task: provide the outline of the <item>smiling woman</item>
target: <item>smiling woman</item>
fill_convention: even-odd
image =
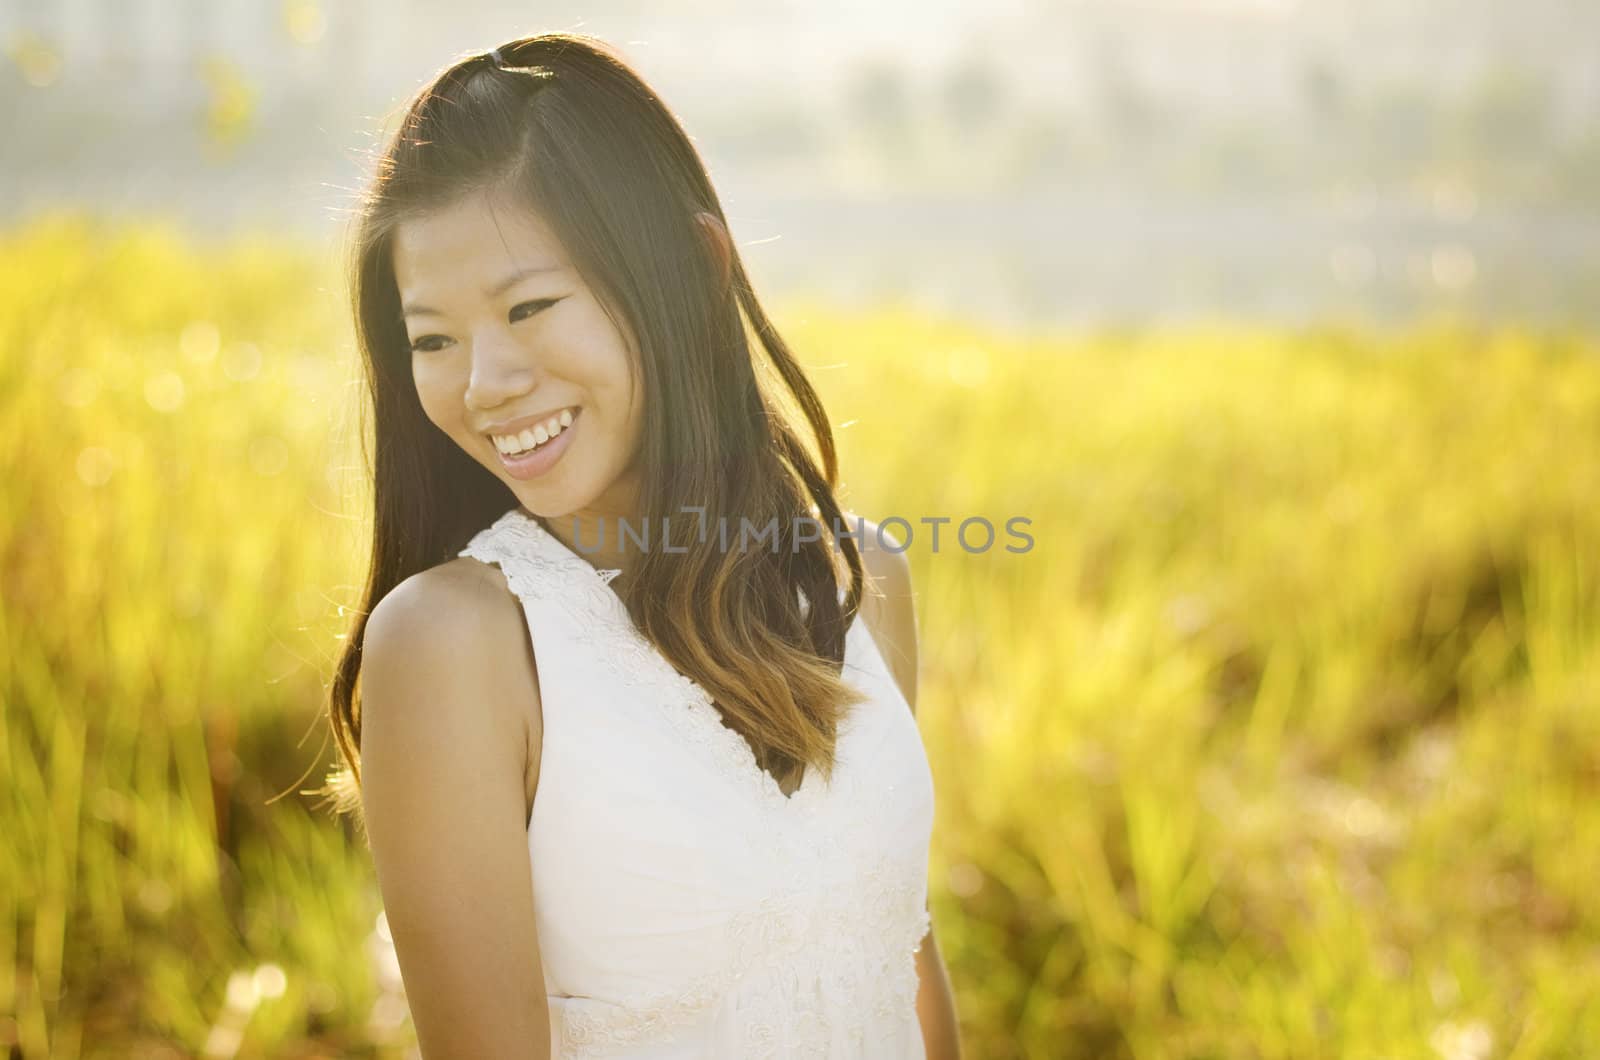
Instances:
[[[551,33],[455,63],[416,96],[379,164],[355,237],[351,288],[373,412],[373,547],[365,599],[331,685],[330,717],[346,766],[330,786],[366,830],[422,1053],[430,1057],[955,1057],[955,1012],[926,904],[934,786],[915,720],[916,626],[908,562],[876,526],[840,511],[832,430],[816,393],[756,299],[701,161],[673,115],[611,48],[591,38]],[[711,524],[771,529],[753,548],[704,531]],[[622,526],[661,528],[656,548],[626,549]],[[788,401],[803,413],[816,453],[782,411]],[[579,521],[601,528],[596,541],[580,540]]]
[[[644,400],[631,372],[631,332],[615,322],[570,262],[554,234],[533,211],[501,190],[475,192],[397,226],[391,252],[410,343],[412,376],[423,411],[461,450],[524,486],[516,495],[532,512],[620,517],[637,510],[638,481],[630,460],[639,445]],[[582,434],[589,443],[572,449],[574,435]]]

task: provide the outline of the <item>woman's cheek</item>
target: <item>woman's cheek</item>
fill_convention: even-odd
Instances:
[[[420,358],[413,361],[413,378],[418,390],[419,395],[426,395],[430,400],[437,401],[448,397],[455,386],[457,373],[441,358]]]
[[[413,366],[413,378],[419,402],[426,416],[442,429],[447,429],[447,423],[442,417],[449,403],[448,387],[437,371],[425,366]]]

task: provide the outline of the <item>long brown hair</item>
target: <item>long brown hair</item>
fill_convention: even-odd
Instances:
[[[675,117],[635,71],[605,42],[584,35],[553,33],[523,39],[449,66],[414,97],[382,154],[357,216],[349,269],[357,339],[371,402],[372,432],[362,431],[373,488],[373,539],[368,579],[329,689],[330,720],[345,767],[330,775],[327,788],[338,810],[359,815],[360,665],[367,616],[405,577],[453,558],[473,534],[518,503],[508,487],[429,422],[418,400],[390,255],[396,224],[483,188],[507,189],[546,220],[608,312],[627,321],[637,339],[636,370],[645,394],[639,516],[653,531],[669,525],[674,552],[648,548],[618,588],[638,629],[715,700],[727,725],[747,739],[759,764],[784,777],[802,762],[831,776],[838,721],[862,695],[841,680],[845,635],[863,596],[862,563],[853,539],[833,532],[844,518],[835,496],[837,461],[831,427],[818,395],[758,302],[735,246],[730,245],[729,284],[695,227],[699,211],[727,223],[702,161]],[[719,548],[718,533],[684,532],[684,523],[737,530],[744,518],[760,529],[777,519],[778,547]],[[783,411],[780,385],[803,415],[820,452],[814,457]],[[821,538],[795,532],[807,516],[820,522]],[[758,362],[744,319],[767,356]]]

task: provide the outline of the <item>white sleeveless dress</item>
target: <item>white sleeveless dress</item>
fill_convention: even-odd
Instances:
[[[848,630],[843,678],[868,696],[842,720],[832,783],[808,764],[800,788],[787,797],[697,684],[683,675],[640,633],[603,574],[517,506],[475,535],[461,554],[500,567],[531,628],[543,713],[543,747],[528,836],[542,965],[549,1000],[553,1057],[698,1058],[814,1057],[923,1060],[924,1046],[916,1011],[916,951],[929,926],[926,879],[935,801],[932,777],[915,719],[863,620]]]

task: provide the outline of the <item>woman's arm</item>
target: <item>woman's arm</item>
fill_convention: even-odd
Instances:
[[[480,573],[452,563],[410,577],[380,601],[367,623],[360,680],[363,815],[382,897],[422,1055],[427,1060],[471,1057],[486,1060],[548,1060],[551,1054],[549,1014],[536,931],[526,827],[526,758],[531,736],[526,706],[538,693],[516,600]]]
[[[934,929],[930,928],[917,953],[916,962],[919,979],[916,1007],[928,1060],[960,1060],[961,1055],[958,1024],[950,980],[937,946]]]
[[[885,660],[915,715],[918,667],[918,639],[910,564],[899,541],[886,533],[883,540],[898,551],[878,547],[879,528],[872,521],[864,521],[865,539],[859,544],[868,585],[862,602],[862,616],[875,635]],[[932,926],[917,949],[916,964],[919,980],[916,1007],[928,1060],[960,1060],[959,1026],[950,982]]]

